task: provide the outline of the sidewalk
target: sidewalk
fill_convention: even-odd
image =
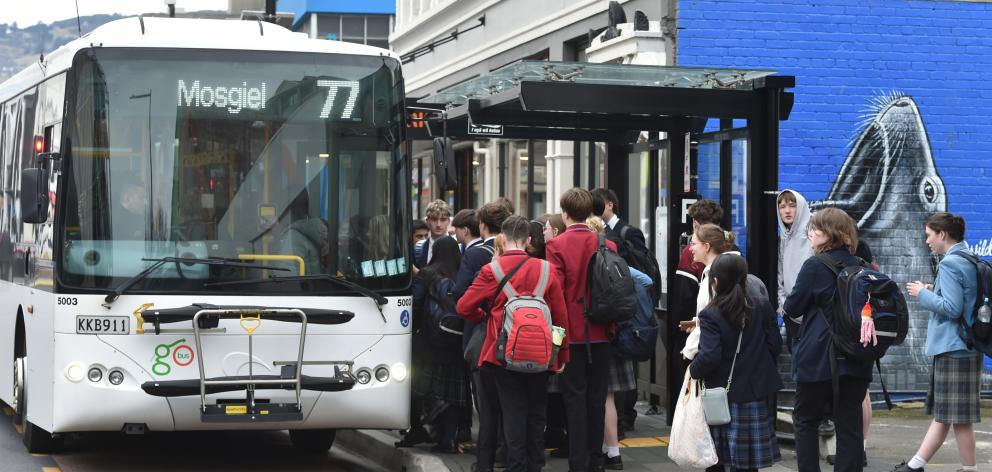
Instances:
[[[898,404],[893,411],[876,410],[869,436],[868,453],[869,463],[865,470],[871,472],[890,472],[895,465],[912,457],[930,424],[930,418],[923,414],[921,403]],[[360,431],[346,435],[339,435],[339,440],[346,440],[350,449],[362,452],[366,457],[389,458],[389,464],[382,464],[391,470],[438,472],[469,472],[475,459],[471,454],[430,454],[430,445],[404,449],[393,448],[393,442],[401,439],[397,431]],[[627,432],[627,438],[620,443],[625,471],[683,471],[667,458],[667,449],[669,429],[663,415],[651,416],[640,414],[635,424],[635,431]],[[927,471],[956,471],[961,467],[952,433],[933,459],[926,467]],[[992,421],[976,425],[979,470],[988,469],[992,463]],[[770,472],[796,471],[797,467],[793,444],[784,442],[780,445],[783,461],[766,470]],[[544,470],[556,472],[567,471],[567,460],[548,457],[547,465]],[[992,402],[983,401],[982,418],[992,418]],[[820,467],[825,471],[833,469],[823,460]],[[643,412],[647,405],[639,404],[638,409]]]

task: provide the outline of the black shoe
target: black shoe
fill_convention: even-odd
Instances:
[[[826,461],[829,465],[833,465],[835,464],[836,456],[834,455],[827,455],[826,457]]]
[[[906,462],[902,462],[893,469],[893,472],[924,472],[924,467],[918,468],[910,468]]]
[[[405,448],[406,447],[412,447],[430,440],[430,434],[422,427],[416,427],[407,431],[404,435],[403,439],[394,443],[395,447]]]
[[[456,443],[467,443],[472,442],[472,437],[470,428],[459,428],[456,435]]]
[[[446,442],[448,441],[441,441],[430,449],[431,452],[434,453],[455,454],[460,452],[456,445],[455,445],[454,441]]]
[[[624,469],[621,457],[620,455],[613,457],[607,457],[605,462],[604,469],[609,470],[622,470]]]
[[[502,469],[507,467],[507,459],[506,461],[507,454],[505,446],[498,446],[495,452],[494,468],[498,468]]]
[[[569,456],[569,449],[566,442],[566,444],[560,447],[553,449],[550,453],[550,457],[555,458],[562,458],[567,459]]]

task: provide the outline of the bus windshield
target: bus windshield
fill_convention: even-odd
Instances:
[[[74,61],[63,160],[59,204],[61,242],[58,263],[59,283],[69,290],[112,289],[164,257],[220,259],[254,264],[167,264],[150,273],[130,291],[161,293],[229,293],[343,291],[344,285],[319,282],[323,276],[343,277],[374,290],[391,290],[407,288],[410,278],[410,242],[402,235],[409,222],[408,170],[400,154],[403,88],[398,62],[388,57],[306,53],[212,50],[93,49],[81,52]],[[302,275],[309,282],[248,284],[216,283]]]

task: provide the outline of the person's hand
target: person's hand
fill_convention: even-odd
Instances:
[[[419,273],[419,269],[416,265],[412,265],[412,271],[414,276],[415,276]]]
[[[933,285],[925,284],[919,281],[914,281],[906,284],[906,289],[909,294],[914,297],[918,297],[921,290],[927,289],[931,289]]]
[[[692,320],[679,322],[679,329],[684,332],[689,333],[696,327],[696,323],[695,319]]]

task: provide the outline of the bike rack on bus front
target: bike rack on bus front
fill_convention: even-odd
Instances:
[[[162,331],[158,324],[191,319],[198,360],[199,379],[144,382],[142,389],[148,394],[165,397],[199,395],[201,402],[201,419],[205,422],[254,422],[299,421],[303,419],[301,400],[302,389],[332,392],[348,390],[354,387],[355,379],[351,372],[352,361],[303,361],[308,318],[305,309],[254,307],[229,307],[206,305],[195,305],[177,309],[157,310],[148,316],[136,311],[138,334],[145,334],[143,326],[147,316],[155,323],[157,333]],[[201,336],[202,332],[214,332],[220,319],[237,319],[248,335],[249,372],[247,376],[235,376],[207,378],[206,374]],[[253,334],[265,319],[284,322],[298,319],[301,325],[296,360],[272,362],[281,369],[279,375],[254,375]],[[295,403],[272,403],[256,401],[255,393],[256,389],[279,389],[294,390]],[[247,393],[243,404],[224,399],[213,405],[207,405],[206,394],[243,390]],[[334,377],[318,377],[302,375],[303,365],[333,365]],[[332,324],[341,323],[343,312],[307,309],[317,316],[334,316],[334,320],[322,322]]]

